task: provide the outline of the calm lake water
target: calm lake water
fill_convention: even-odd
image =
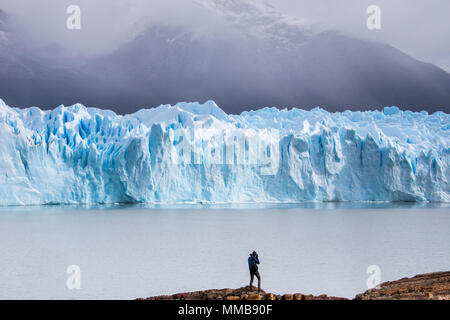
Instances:
[[[262,286],[266,291],[277,293],[297,292],[351,297],[366,290],[367,266],[374,265],[380,266],[382,282],[423,273],[450,269],[450,205],[366,204],[303,204],[296,205],[218,206],[212,207],[202,206],[149,207],[141,206],[77,207],[68,206],[16,207],[0,208],[0,299],[126,299],[213,288],[238,287],[248,285],[247,255],[254,249],[260,253]],[[79,265],[81,276],[81,289],[68,290],[66,283],[69,276],[66,272],[68,265]]]

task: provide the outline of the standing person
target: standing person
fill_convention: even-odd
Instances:
[[[254,276],[256,276],[258,280],[258,292],[260,291],[261,285],[261,278],[258,270],[258,266],[259,262],[258,255],[256,251],[253,251],[250,255],[248,259],[248,263],[250,274],[250,289],[253,289],[253,285],[252,287]]]

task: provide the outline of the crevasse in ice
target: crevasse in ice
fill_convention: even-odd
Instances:
[[[35,107],[23,109],[9,107],[0,100],[0,205],[63,204],[90,203],[160,203],[207,202],[211,203],[329,201],[450,201],[449,168],[450,115],[443,112],[434,113],[402,111],[395,107],[386,108],[382,111],[330,113],[320,108],[311,110],[266,108],[237,115],[228,115],[213,102],[200,103],[179,103],[174,106],[166,105],[122,116],[111,111],[86,107],[80,104],[44,111]]]

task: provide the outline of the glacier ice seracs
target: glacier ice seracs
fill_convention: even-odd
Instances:
[[[0,99],[0,205],[68,204],[89,203],[118,203],[243,202],[356,201],[450,201],[449,178],[449,151],[450,115],[443,112],[434,113],[402,111],[393,106],[380,111],[331,113],[319,108],[311,110],[266,108],[237,115],[228,115],[213,102],[200,103],[179,103],[174,106],[166,105],[151,109],[143,109],[131,115],[117,115],[112,111],[86,107],[80,104],[44,111],[34,107],[23,109],[9,107]]]

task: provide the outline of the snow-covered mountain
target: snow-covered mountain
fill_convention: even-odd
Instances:
[[[397,108],[385,108],[384,111],[331,113],[319,108],[310,111],[269,108],[229,116],[212,101],[203,104],[182,103],[141,110],[133,114],[121,116],[111,111],[85,107],[81,104],[44,111],[34,107],[26,109],[11,108],[0,102],[0,205],[14,205],[76,203],[131,203],[228,202],[367,201],[450,201],[450,115],[442,112],[432,114],[401,111]]]
[[[191,14],[198,13],[200,17],[209,16],[211,21],[221,21],[220,27],[209,29],[176,24],[170,21],[153,23],[145,30],[113,52],[77,63],[59,57],[56,49],[42,55],[42,48],[32,48],[16,45],[0,52],[0,96],[11,105],[22,106],[36,105],[47,109],[63,103],[68,105],[79,102],[104,108],[112,108],[119,113],[128,113],[142,108],[181,101],[206,101],[212,99],[230,113],[268,106],[313,108],[319,106],[329,110],[366,110],[395,105],[418,111],[425,109],[429,111],[441,110],[449,112],[450,98],[450,74],[431,64],[421,62],[388,45],[354,38],[332,31],[319,32],[307,23],[280,13],[266,1],[194,0]]]
[[[287,44],[300,44],[311,36],[313,32],[307,22],[283,14],[278,11],[268,2],[264,0],[260,1],[246,0],[192,0],[205,8],[223,17],[231,23],[238,27],[242,31],[257,37],[266,38],[271,38]]]
[[[10,59],[9,54],[10,56],[9,48],[10,40],[8,35],[9,27],[9,20],[8,16],[4,11],[0,9],[0,59],[0,63],[5,63],[8,58]]]
[[[7,23],[6,24],[7,17],[6,13],[2,10],[0,8],[0,45],[4,43],[6,41],[6,37]]]

